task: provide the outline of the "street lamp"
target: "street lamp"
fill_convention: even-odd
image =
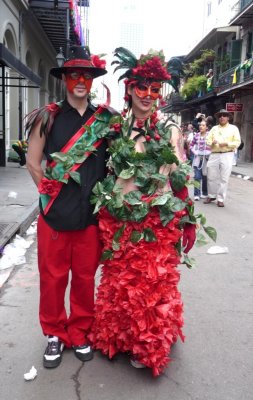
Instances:
[[[56,60],[59,68],[61,68],[63,66],[65,59],[63,52],[62,47],[60,47],[59,52],[56,56]]]

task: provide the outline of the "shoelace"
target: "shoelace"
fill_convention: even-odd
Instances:
[[[47,353],[49,354],[53,353],[59,349],[57,349],[58,345],[58,342],[57,342],[51,341],[53,342],[48,342]]]

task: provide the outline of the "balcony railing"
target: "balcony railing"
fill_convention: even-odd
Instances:
[[[242,11],[245,7],[251,3],[252,3],[252,0],[240,0],[240,11]]]
[[[253,79],[253,58],[246,60],[242,63],[232,68],[219,75],[215,85],[218,90],[219,91],[220,91],[230,86],[231,86],[231,90],[235,84],[236,85],[237,85],[245,82],[245,84],[248,80]]]

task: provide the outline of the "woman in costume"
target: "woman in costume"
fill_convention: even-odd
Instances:
[[[95,186],[93,201],[96,205],[95,211],[99,211],[99,224],[103,247],[103,266],[101,283],[98,290],[95,308],[95,320],[90,338],[94,348],[99,349],[111,359],[117,352],[125,352],[130,354],[132,366],[151,368],[154,376],[159,375],[168,364],[171,345],[176,342],[179,336],[183,341],[183,307],[180,293],[177,286],[180,278],[177,267],[180,262],[182,248],[186,254],[194,244],[196,220],[193,214],[193,202],[189,199],[186,185],[188,180],[189,167],[179,160],[183,152],[183,138],[176,125],[159,117],[157,106],[163,82],[167,82],[175,86],[176,74],[171,77],[170,70],[174,71],[175,62],[169,65],[165,62],[163,52],[151,52],[137,60],[132,53],[123,48],[117,48],[115,52],[117,68],[129,68],[119,79],[125,78],[126,98],[127,102],[121,116],[113,116],[110,121],[112,144],[109,150],[111,155],[110,164],[111,173],[106,179]]]

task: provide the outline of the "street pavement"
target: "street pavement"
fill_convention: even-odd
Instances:
[[[205,214],[208,224],[217,229],[218,237],[216,245],[228,248],[228,253],[211,255],[207,254],[207,249],[215,244],[211,242],[204,247],[194,248],[190,255],[197,260],[197,268],[189,270],[183,265],[179,267],[181,274],[180,288],[184,303],[184,333],[186,338],[184,344],[180,341],[172,347],[171,356],[172,360],[165,372],[159,378],[153,378],[149,370],[137,370],[130,366],[128,356],[120,355],[112,362],[96,351],[93,361],[82,363],[75,358],[71,350],[64,351],[62,363],[57,369],[45,370],[42,365],[42,356],[47,342],[41,332],[38,319],[39,285],[37,265],[36,240],[27,252],[27,260],[25,264],[16,267],[0,291],[0,318],[1,322],[0,341],[0,400],[7,400],[160,400],[253,400],[252,374],[253,368],[253,350],[252,333],[253,319],[252,306],[253,302],[252,259],[252,232],[253,210],[252,206],[253,188],[252,182],[232,176],[230,180],[228,195],[225,208],[219,208],[214,204],[204,205],[202,201],[196,203],[197,211]],[[33,365],[37,370],[38,374],[34,381],[26,382],[23,376]]]

